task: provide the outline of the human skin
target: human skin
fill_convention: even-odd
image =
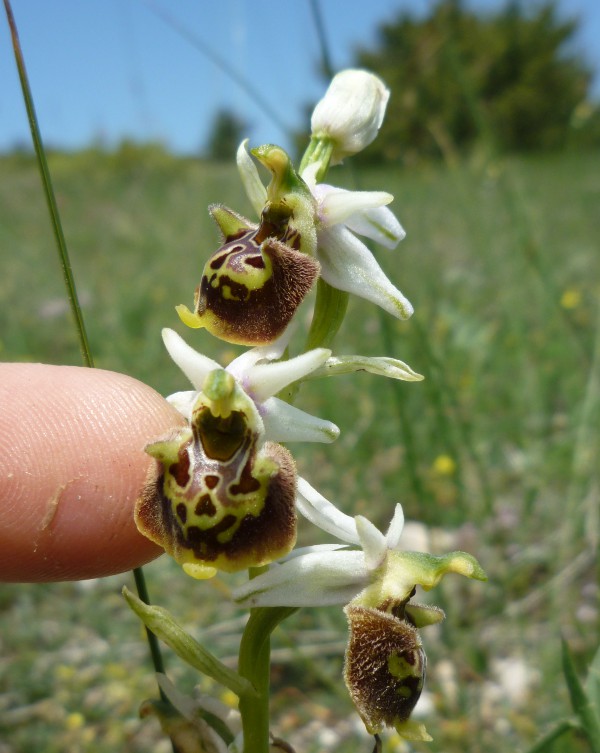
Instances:
[[[133,515],[134,507],[149,474],[154,472],[157,462],[144,453],[145,445],[184,424],[182,416],[153,389],[127,375],[82,367],[0,363],[0,582],[36,582],[73,580],[111,575],[139,566],[157,557],[162,551],[137,531]]]

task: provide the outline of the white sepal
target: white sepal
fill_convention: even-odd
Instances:
[[[296,505],[299,512],[313,524],[342,541],[352,544],[359,544],[360,540],[356,527],[356,522],[354,518],[344,513],[312,487],[305,479],[299,477],[298,480]]]
[[[337,550],[307,553],[289,560],[280,565],[274,564],[269,571],[251,580],[234,590],[232,595],[235,601],[245,606],[321,606],[347,603],[368,584],[369,575],[362,551]]]
[[[196,351],[184,341],[178,333],[173,330],[165,327],[162,331],[163,341],[168,352],[173,360],[197,390],[201,390],[207,375],[212,371],[221,367],[218,363]]]
[[[391,283],[367,247],[343,225],[321,232],[319,240],[319,260],[321,264],[321,275],[331,286],[359,296],[371,301],[398,318],[403,319],[409,318],[413,312],[413,307],[400,291]]]

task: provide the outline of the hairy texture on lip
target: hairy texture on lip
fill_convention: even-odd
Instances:
[[[223,234],[224,242],[211,256],[205,264],[201,281],[195,292],[193,313],[184,306],[176,307],[183,322],[192,328],[205,328],[212,334],[228,342],[246,345],[258,345],[270,343],[282,333],[291,320],[296,310],[316,280],[320,267],[317,261],[301,251],[302,234],[290,224],[291,211],[283,201],[280,205],[266,204],[259,225],[254,225],[224,206],[211,206],[211,212]]]
[[[380,732],[384,725],[393,726],[408,719],[421,694],[425,677],[426,659],[418,632],[410,623],[391,614],[372,608],[348,605],[345,609],[350,629],[350,637],[346,653],[344,673],[345,681],[353,702],[370,733]]]
[[[290,453],[280,445],[268,441],[258,457],[250,458],[236,484],[232,469],[219,468],[206,461],[201,465],[196,462],[185,486],[179,489],[180,495],[175,497],[173,484],[166,483],[164,470],[153,473],[136,508],[136,521],[139,528],[147,537],[161,546],[181,564],[195,563],[231,572],[268,563],[290,551],[296,539],[295,488],[295,465]],[[254,480],[254,473],[261,478],[261,483]],[[167,473],[174,473],[172,465]],[[191,449],[185,446],[184,453]]]
[[[296,540],[296,469],[290,453],[282,446],[272,442],[264,442],[264,426],[253,402],[226,371],[217,368],[206,377],[203,391],[197,395],[192,412],[191,423],[176,434],[149,444],[145,450],[161,464],[159,474],[147,486],[135,509],[135,519],[140,531],[174,557],[187,573],[197,578],[213,577],[218,569],[230,572],[266,564],[290,552]]]

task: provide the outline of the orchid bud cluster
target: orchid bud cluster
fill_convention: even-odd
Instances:
[[[252,608],[256,621],[274,609],[340,604],[350,623],[344,677],[351,698],[371,735],[391,725],[408,740],[430,740],[424,726],[409,719],[425,680],[426,659],[418,629],[444,619],[441,609],[412,602],[416,587],[432,589],[447,572],[483,580],[485,575],[473,556],[458,551],[442,556],[400,550],[403,514],[399,504],[385,535],[364,517],[346,515],[298,476],[291,452],[281,443],[334,441],[340,433],[336,425],[295,408],[290,400],[303,382],[361,370],[399,380],[416,381],[423,378],[401,361],[388,357],[334,355],[330,347],[338,323],[328,322],[324,296],[342,306],[348,294],[360,295],[402,320],[413,314],[411,305],[387,277],[359,235],[393,249],[405,234],[388,205],[394,197],[385,192],[347,191],[321,182],[329,167],[366,147],[377,135],[390,93],[377,77],[364,71],[349,70],[338,74],[312,115],[312,138],[298,170],[281,147],[266,144],[250,150],[244,141],[237,152],[238,169],[257,218],[255,222],[218,203],[208,209],[221,231],[221,245],[206,260],[191,310],[182,304],[176,308],[184,325],[203,329],[225,341],[253,347],[224,367],[193,349],[173,329],[162,330],[166,349],[194,387],[167,398],[186,418],[186,425],[170,436],[153,441],[145,449],[158,463],[135,510],[139,530],[170,554],[196,580],[250,568],[254,577],[231,593],[238,605]],[[239,678],[231,680],[231,670],[214,670],[219,661],[213,656],[204,669],[239,694],[243,737],[203,732],[215,750],[260,753],[268,746],[265,729],[257,731],[258,703],[266,703],[260,680],[247,667],[241,646]],[[159,615],[128,599],[142,619],[195,666],[204,666],[202,649],[179,637],[181,630],[163,610]],[[318,278],[319,284],[314,305],[311,348],[289,358],[293,317]],[[336,538],[336,543],[295,549],[298,514]],[[191,723],[189,706],[163,678],[162,686],[175,709]],[[271,174],[264,186],[254,159]],[[271,631],[278,621],[265,619]]]

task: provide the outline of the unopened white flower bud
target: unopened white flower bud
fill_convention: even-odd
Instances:
[[[373,74],[363,70],[348,69],[339,73],[333,78],[325,95],[316,106],[311,119],[312,136],[318,138],[331,139],[333,146],[331,164],[338,164],[347,156],[354,154],[368,146],[376,137],[383,120],[390,92],[381,80]]]

